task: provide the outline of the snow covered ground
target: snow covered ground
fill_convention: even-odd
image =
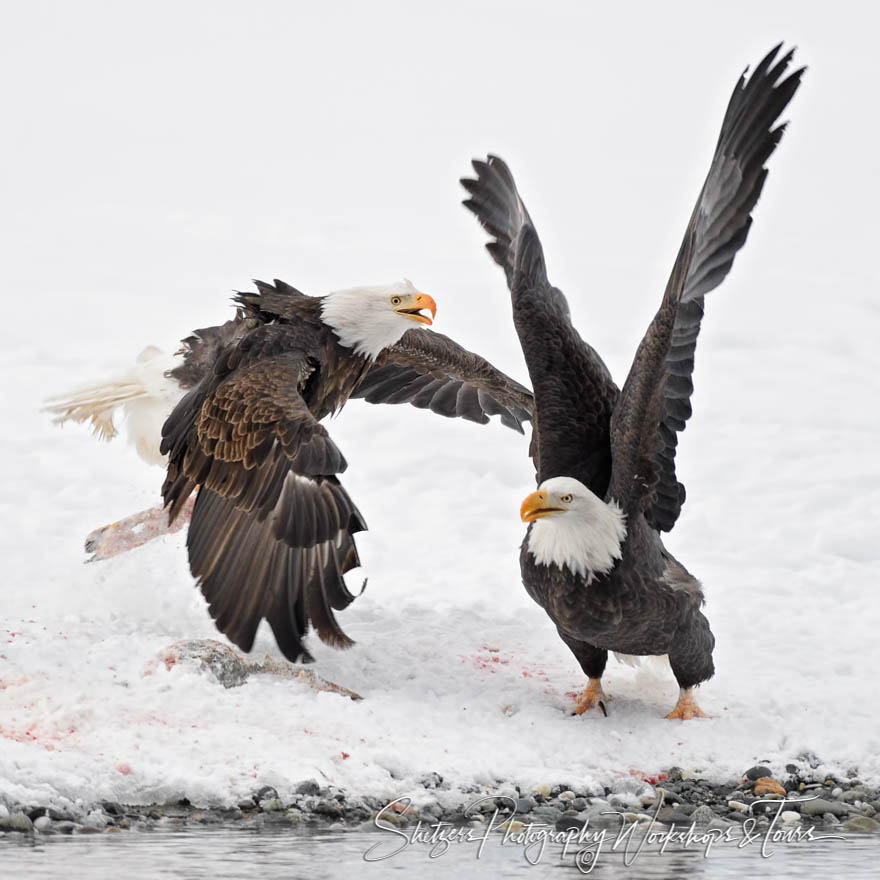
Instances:
[[[634,771],[647,776],[674,764],[723,781],[762,759],[775,770],[808,751],[833,773],[857,767],[865,780],[880,781],[880,708],[877,697],[880,555],[878,240],[877,59],[871,22],[806,3],[740,3],[734,18],[704,4],[626,6],[614,12],[578,3],[529,4],[506,1],[415,9],[411,4],[149,4],[26,4],[14,9],[0,54],[10,94],[3,175],[3,390],[0,642],[0,801],[79,800],[229,802],[266,783],[283,793],[310,776],[362,793],[400,795],[433,770],[457,786],[491,781],[597,783]],[[358,540],[369,588],[340,618],[358,645],[343,654],[312,641],[317,673],[363,694],[362,703],[264,676],[227,691],[205,673],[155,663],[159,652],[177,639],[217,636],[187,569],[183,533],[102,564],[83,565],[86,532],[156,502],[162,478],[123,443],[99,444],[81,427],[58,430],[38,408],[44,398],[128,364],[148,342],[173,350],[180,336],[230,315],[229,294],[254,278],[281,277],[311,293],[407,276],[438,300],[437,327],[525,382],[501,273],[482,250],[484,235],[458,203],[469,159],[493,150],[509,160],[544,242],[552,279],[568,294],[576,323],[622,382],[639,338],[655,309],[712,150],[728,95],[741,69],[784,37],[811,68],[787,115],[792,125],[776,155],[748,244],[723,287],[711,295],[697,357],[695,411],[677,458],[689,499],[668,547],[705,583],[718,673],[699,693],[712,720],[666,721],[678,691],[670,673],[608,664],[609,716],[568,717],[564,709],[584,682],[577,665],[518,581],[519,503],[534,483],[525,438],[499,426],[458,423],[410,408],[351,403],[330,428],[351,465],[344,481],[371,526]],[[254,654],[276,651],[262,631]]]

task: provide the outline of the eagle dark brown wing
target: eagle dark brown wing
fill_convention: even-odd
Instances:
[[[761,193],[768,172],[764,166],[781,139],[785,125],[775,123],[801,83],[803,67],[781,80],[794,55],[792,50],[777,60],[781,45],[769,52],[748,79],[743,73],[731,96],[709,172],[690,220],[660,308],[640,344],[612,419],[613,472],[608,494],[628,509],[636,499],[643,507],[648,522],[660,530],[670,530],[677,519],[686,493],[676,478],[674,462],[677,436],[690,416],[694,354],[702,317],[704,295],[719,285],[730,269],[736,254],[745,242],[752,222],[751,213]]]
[[[164,425],[162,450],[170,455],[163,495],[172,519],[195,487],[200,486],[188,535],[190,565],[219,629],[244,651],[251,649],[260,619],[267,618],[283,653],[291,660],[307,657],[301,638],[310,622],[324,641],[340,648],[352,644],[332,614],[354,599],[342,580],[345,572],[359,564],[352,535],[365,528],[363,519],[335,475],[345,470],[345,459],[300,394],[316,365],[302,341],[302,327],[275,323],[254,330],[243,342],[222,352],[211,375],[180,402]]]
[[[502,423],[523,433],[522,423],[532,418],[533,398],[529,390],[494,367],[483,358],[465,349],[443,334],[428,330],[414,329],[406,332],[399,342],[385,349],[379,356],[351,396],[364,399],[368,402],[389,404],[408,403],[448,417],[459,417],[485,424],[491,415],[499,415]]]
[[[486,161],[473,161],[476,178],[460,181],[471,196],[464,202],[494,239],[485,245],[495,261],[504,269],[512,299],[514,322],[522,346],[535,398],[534,426],[537,443],[537,477],[539,484],[550,477],[565,475],[578,479],[601,497],[606,492],[611,466],[609,424],[618,391],[604,362],[592,347],[583,341],[571,323],[566,297],[548,281],[542,246],[506,163],[491,155]]]
[[[301,640],[311,623],[323,642],[338,648],[348,648],[352,642],[339,625],[332,611],[345,609],[354,597],[346,586],[342,575],[360,564],[353,536],[366,525],[346,492],[335,477],[306,478],[288,471],[277,503],[265,516],[237,508],[234,501],[208,489],[200,489],[194,507],[187,542],[192,573],[196,576],[217,627],[244,651],[250,651],[261,619],[268,620],[279,648],[290,661],[311,659]]]

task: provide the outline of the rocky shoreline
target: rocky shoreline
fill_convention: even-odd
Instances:
[[[124,805],[108,801],[77,809],[0,802],[0,835],[92,834],[233,825],[243,829],[298,829],[302,831],[414,827],[420,822],[427,828],[442,823],[482,826],[492,821],[493,827],[513,832],[539,826],[561,832],[588,828],[617,830],[623,822],[652,822],[657,826],[734,832],[750,820],[756,830],[774,827],[820,828],[824,831],[880,833],[880,786],[864,784],[854,775],[846,780],[806,773],[793,763],[776,779],[767,766],[752,766],[739,778],[719,785],[673,767],[656,777],[619,779],[606,788],[587,790],[569,784],[539,785],[531,789],[501,784],[453,791],[436,772],[422,779],[416,794],[393,802],[350,793],[306,779],[283,799],[273,787],[264,786],[232,807],[198,807],[185,799],[176,803],[145,806]]]

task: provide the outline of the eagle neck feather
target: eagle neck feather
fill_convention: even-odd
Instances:
[[[528,550],[538,565],[555,565],[561,569],[567,568],[574,576],[582,578],[588,586],[596,577],[611,570],[622,555],[622,545],[627,533],[625,516],[618,504],[613,500],[606,503],[593,494],[589,509],[539,519],[533,522],[528,537]]]
[[[321,319],[335,334],[340,345],[353,351],[355,355],[359,355],[374,361],[384,349],[397,343],[410,325],[388,308],[389,293],[404,293],[415,292],[415,288],[409,282],[387,288],[355,288],[333,292],[323,297],[321,304]]]

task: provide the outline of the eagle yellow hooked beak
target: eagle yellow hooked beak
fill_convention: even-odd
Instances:
[[[415,293],[399,295],[400,304],[395,306],[395,312],[411,320],[431,326],[436,313],[437,306],[433,298],[425,293]],[[421,314],[421,310],[427,310],[431,312],[431,317]]]
[[[520,513],[522,521],[528,523],[541,518],[555,514],[565,512],[564,508],[552,506],[550,502],[548,492],[542,489],[538,489],[527,496],[522,503]]]

